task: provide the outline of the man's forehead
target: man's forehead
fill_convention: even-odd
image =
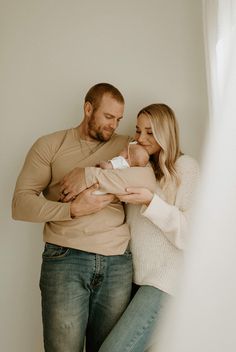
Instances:
[[[105,95],[104,93],[101,99],[100,105],[105,104],[116,104],[122,106],[124,106],[124,103],[119,101],[109,93],[105,93]]]
[[[110,95],[111,96],[103,97],[101,101],[98,109],[101,109],[106,115],[110,115],[116,117],[121,118],[123,117],[124,105],[123,103],[118,101]]]

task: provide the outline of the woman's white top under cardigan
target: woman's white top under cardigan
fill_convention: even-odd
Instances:
[[[169,186],[167,191],[163,192],[160,187],[159,182],[157,182],[156,192],[149,206],[127,205],[127,221],[130,226],[131,234],[131,250],[133,255],[134,271],[134,282],[139,285],[150,285],[156,287],[165,292],[173,294],[176,286],[176,282],[178,278],[178,272],[183,260],[183,252],[188,236],[188,220],[199,175],[199,170],[197,162],[191,157],[183,154],[176,162],[176,170],[180,179],[180,183],[178,187],[173,185]]]

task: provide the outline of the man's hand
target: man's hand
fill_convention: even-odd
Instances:
[[[153,197],[153,193],[148,189],[146,188],[134,187],[130,187],[126,189],[127,194],[121,195],[117,195],[117,196],[122,202],[134,204],[144,204],[148,206],[150,203]]]
[[[71,201],[72,200],[81,192],[86,189],[85,177],[85,173],[84,168],[81,168],[77,167],[74,169],[66,175],[64,177],[60,183],[60,192],[61,196],[60,197],[60,201],[65,202]]]
[[[98,184],[96,184],[80,193],[71,203],[71,215],[74,219],[75,218],[82,216],[91,214],[97,212],[101,210],[111,203],[115,198],[115,196],[111,194],[100,195],[96,195],[92,193],[99,188]]]

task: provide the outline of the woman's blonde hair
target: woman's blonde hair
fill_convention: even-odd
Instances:
[[[152,104],[142,109],[138,114],[138,118],[142,114],[148,117],[150,121],[153,135],[158,144],[160,145],[161,149],[157,154],[151,155],[150,160],[152,164],[156,177],[160,182],[161,188],[164,189],[171,183],[173,182],[177,185],[179,185],[179,179],[175,167],[175,163],[177,159],[182,153],[180,149],[179,140],[179,130],[177,121],[175,115],[173,111],[170,107],[165,104]]]

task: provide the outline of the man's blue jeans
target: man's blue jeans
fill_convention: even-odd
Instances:
[[[106,256],[85,252],[79,250],[62,247],[46,243],[43,255],[43,260],[41,272],[40,285],[42,300],[42,310],[44,337],[44,346],[46,352],[83,352],[84,338],[86,335],[86,352],[96,352],[122,314],[129,302],[131,290],[132,276],[132,260],[131,253],[127,250],[124,255]]]

